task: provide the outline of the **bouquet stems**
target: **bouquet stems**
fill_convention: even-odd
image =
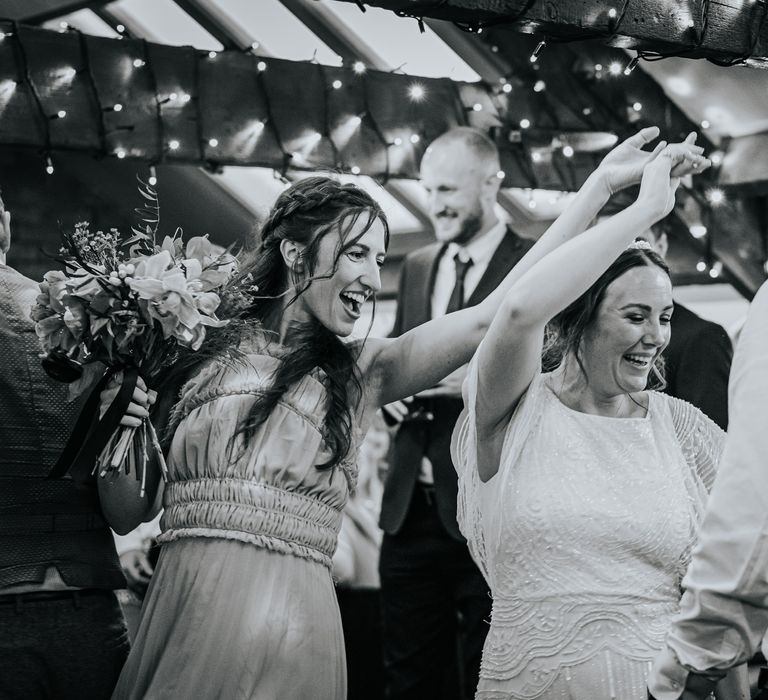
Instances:
[[[140,496],[144,498],[149,457],[147,447],[149,442],[154,449],[163,478],[167,481],[168,471],[158,436],[151,421],[145,418],[140,427],[120,426],[112,435],[98,458],[94,471],[98,471],[100,477],[104,477],[108,472],[118,472],[124,467],[127,475],[133,469],[137,479],[141,480]]]

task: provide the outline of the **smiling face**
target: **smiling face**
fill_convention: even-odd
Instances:
[[[343,241],[339,230],[332,230],[323,236],[318,246],[316,262],[313,270],[309,271],[310,285],[300,295],[293,306],[292,320],[303,322],[315,318],[333,333],[343,337],[351,334],[360,315],[363,304],[381,289],[380,271],[386,252],[386,238],[385,227],[379,218],[375,219],[368,230],[363,233],[369,219],[365,213],[356,220]]]
[[[420,174],[421,182],[428,196],[428,211],[438,241],[465,244],[478,234],[490,228],[496,220],[493,208],[499,184],[497,176],[498,164],[481,158],[463,143],[459,142],[438,143],[430,147],[425,154],[421,164]]]
[[[592,389],[601,395],[608,397],[645,390],[654,361],[668,344],[670,337],[670,320],[673,308],[671,280],[665,271],[655,265],[644,265],[630,269],[607,286],[604,297],[597,310],[594,322],[586,328],[581,342],[580,355]]]

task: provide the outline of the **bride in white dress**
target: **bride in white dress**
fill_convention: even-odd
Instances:
[[[454,432],[454,458],[460,478],[459,522],[494,596],[491,626],[484,649],[477,697],[486,700],[516,699],[645,700],[648,666],[662,646],[669,621],[679,608],[680,586],[721,448],[722,431],[692,405],[645,388],[669,336],[673,302],[669,272],[662,259],[633,239],[672,210],[679,175],[709,166],[690,136],[685,143],[668,146],[645,169],[638,199],[628,208],[550,253],[517,281],[473,359],[464,388],[466,411]],[[553,371],[542,372],[542,349],[545,357]]]

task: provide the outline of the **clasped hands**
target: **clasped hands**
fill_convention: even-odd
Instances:
[[[594,174],[605,186],[609,195],[641,182],[645,168],[660,156],[670,160],[672,164],[670,176],[678,179],[687,175],[701,172],[710,166],[711,162],[703,154],[705,149],[694,144],[698,135],[692,131],[683,142],[670,144],[663,139],[650,152],[642,149],[660,135],[659,127],[651,126],[641,130],[618,145],[605,156]]]

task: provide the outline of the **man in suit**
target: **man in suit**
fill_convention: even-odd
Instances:
[[[698,408],[726,431],[728,423],[728,381],[733,352],[731,341],[726,331],[719,325],[701,318],[692,311],[676,301],[671,323],[671,334],[670,341],[663,354],[665,361],[665,377],[667,385],[664,391],[670,395],[687,401]],[[649,241],[662,257],[666,257],[668,246],[666,234],[652,231],[648,234]]]
[[[425,394],[415,397],[395,436],[379,522],[384,532],[380,563],[384,634],[384,654],[389,698],[401,700],[407,698],[451,700],[474,697],[483,643],[487,632],[492,601],[486,584],[471,558],[457,524],[457,477],[450,458],[450,437],[462,407],[460,372]],[[492,141],[480,131],[460,126],[440,136],[428,147],[421,164],[420,177],[429,197],[429,212],[438,241],[409,255],[402,266],[393,336],[399,335],[428,320],[463,307],[475,305],[487,296],[534,243],[515,234],[495,215],[495,202],[501,182],[498,152]]]

